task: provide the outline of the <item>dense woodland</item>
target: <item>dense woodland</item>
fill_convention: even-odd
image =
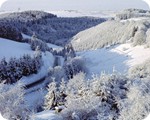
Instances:
[[[36,34],[38,38],[43,40],[43,41],[56,44],[61,46],[66,44],[67,43],[68,43],[69,38],[73,37],[76,34],[80,31],[84,30],[91,27],[101,23],[102,22],[106,21],[106,19],[102,18],[83,17],[79,18],[62,18],[52,14],[40,11],[25,11],[27,12],[11,13],[5,14],[0,16],[0,37],[8,38],[11,39],[19,41],[22,41],[22,38],[21,33],[23,33],[31,36],[34,32]]]

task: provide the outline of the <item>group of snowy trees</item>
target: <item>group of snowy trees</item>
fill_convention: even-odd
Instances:
[[[145,17],[150,17],[150,12],[148,10],[136,9],[127,9],[123,11],[122,11],[118,14],[116,15],[116,19],[119,20],[124,20],[132,18]]]
[[[28,120],[29,118],[29,114],[30,116],[31,112],[28,107],[24,99],[24,95],[25,93],[23,87],[24,86],[20,83],[14,84],[16,85],[12,85],[4,84],[3,82],[1,83],[0,84],[0,112],[4,118],[6,118],[8,120]]]
[[[80,31],[85,30],[83,29],[89,28],[98,24],[105,21],[105,20],[106,19],[100,18],[95,19],[86,17],[78,18],[65,18],[53,17],[55,18],[41,19],[37,24],[36,20],[35,23],[30,26],[27,26],[27,30],[26,34],[32,34],[31,32],[35,31],[39,38],[46,42],[56,44],[61,46],[66,44],[68,42],[69,38],[73,37],[76,34]]]
[[[69,79],[73,78],[73,76],[81,72],[85,72],[83,73],[87,72],[86,65],[85,67],[84,59],[81,57],[76,57],[69,59],[65,62],[63,68],[64,66],[64,69],[67,79]]]
[[[150,110],[150,99],[149,101],[150,95],[150,82],[148,78],[142,79],[136,78],[132,79],[128,77],[115,73],[114,73],[110,75],[102,74],[99,76],[93,76],[93,78],[89,80],[86,79],[85,74],[81,73],[79,73],[71,79],[67,81],[62,80],[58,85],[58,83],[54,81],[49,84],[48,88],[48,92],[46,96],[45,97],[45,104],[44,108],[47,110],[56,108],[56,106],[62,108],[63,108],[60,114],[65,120],[81,120],[85,119],[100,120],[133,120],[144,119],[142,118],[149,114]]]
[[[13,24],[6,23],[1,20],[0,21],[0,37],[3,38],[11,39],[12,40],[21,42],[22,40],[22,36],[18,29],[17,30],[14,26],[10,26]]]
[[[35,34],[35,32],[32,36],[32,38],[27,40],[27,41],[30,45],[32,50],[34,50],[34,52],[37,48],[38,47],[41,51],[46,52],[44,51],[49,51],[49,48],[47,44],[41,40],[39,40]]]
[[[16,41],[20,41],[20,42],[22,41],[22,37],[21,32],[26,33],[29,31],[31,32],[29,33],[34,32],[28,29],[29,25],[31,28],[32,24],[33,24],[38,22],[39,24],[41,20],[42,22],[42,19],[46,19],[55,17],[57,16],[49,13],[47,13],[40,11],[25,11],[23,12],[18,12],[18,13],[16,12],[0,15],[0,37],[5,38]]]
[[[80,32],[72,38],[71,42],[75,50],[78,51],[101,48],[109,46],[123,43],[130,42],[134,45],[132,46],[141,45],[146,45],[148,48],[150,45],[150,20],[148,19],[144,19],[144,20],[139,18],[139,20],[138,21],[132,20],[124,20],[123,23],[120,19],[119,21],[115,20],[107,21],[100,24],[94,27],[81,32]]]
[[[18,59],[14,58],[12,58],[8,61],[4,60],[6,59],[4,57],[0,62],[0,82],[5,81],[7,83],[14,83],[18,81],[22,76],[27,76],[34,73],[38,73],[37,72],[41,66],[42,65],[42,61],[41,57],[40,57],[37,52],[37,56],[36,54],[35,57],[31,57],[30,55],[25,55]]]
[[[63,77],[66,80],[73,78],[73,76],[77,74],[77,73],[84,72],[84,73],[87,72],[86,66],[85,65],[84,60],[83,58],[78,56],[76,57],[75,51],[74,50],[71,44],[67,44],[69,45],[66,45],[63,49],[59,51],[55,51],[51,50],[51,52],[55,55],[59,55],[64,57],[64,62],[63,66],[61,66],[57,63],[60,62],[61,62],[59,58],[59,56],[56,56],[54,63],[54,64],[53,68],[49,69],[49,70],[48,74],[47,79],[51,79],[50,80],[53,78],[58,82],[60,82]]]
[[[72,78],[77,74],[81,72],[86,73],[87,71],[87,69],[85,65],[84,60],[82,57],[73,57],[75,58],[71,58],[66,61],[65,62],[63,66],[55,66],[54,68],[50,68],[46,79],[50,81],[53,81],[54,80],[58,83],[60,83],[61,79],[68,80]]]

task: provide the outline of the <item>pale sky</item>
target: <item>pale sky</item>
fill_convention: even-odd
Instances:
[[[148,9],[150,9],[149,8],[148,4],[147,4],[141,0],[8,0],[1,6],[0,10],[18,10],[19,7],[22,10],[94,10],[120,10],[130,8]],[[4,1],[5,0],[0,0],[0,1]]]

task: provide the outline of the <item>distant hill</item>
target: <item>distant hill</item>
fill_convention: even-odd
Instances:
[[[38,23],[38,22],[43,20],[46,19],[55,17],[57,16],[49,13],[46,13],[38,11],[26,11],[24,12],[13,13],[9,13],[1,14],[0,17],[0,37],[5,38],[12,39],[20,42],[22,41],[22,37],[21,32],[23,32],[28,28],[26,27],[33,25],[31,24]]]
[[[26,12],[11,13],[1,14],[0,17],[0,37],[12,39],[16,39],[16,41],[21,41],[22,39],[21,33],[24,33],[31,36],[34,32],[36,34],[39,39],[41,39],[46,42],[53,43],[61,45],[67,43],[68,39],[70,38],[79,32],[86,29],[101,23],[105,21],[107,19],[99,18],[86,17],[74,18],[62,18],[52,14],[40,11],[24,11]]]
[[[128,14],[124,14],[126,19],[120,20],[113,20],[104,22],[101,24],[81,32],[74,36],[71,40],[72,43],[74,48],[78,51],[85,50],[101,48],[105,46],[108,46],[120,43],[133,42],[133,45],[136,45],[147,44],[148,47],[150,43],[150,23],[149,16],[146,16],[150,13],[146,12],[145,13],[146,15],[136,12],[134,12],[132,13],[136,13],[136,15],[139,15],[139,17],[134,16],[135,14],[131,14],[132,15],[131,17],[128,13],[130,19],[126,18],[126,15]]]
[[[150,11],[141,9],[126,9],[124,10],[123,10],[117,13],[116,15],[116,19],[119,20],[123,20],[127,19],[132,18],[147,17],[150,17]]]

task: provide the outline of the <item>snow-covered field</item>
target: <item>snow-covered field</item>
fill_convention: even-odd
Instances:
[[[150,114],[144,119],[145,120],[150,120]]]
[[[17,42],[2,38],[0,38],[0,59],[4,58],[5,56],[6,60],[8,60],[12,57],[14,57],[19,58],[25,54],[33,55],[34,53],[34,51],[32,51],[29,44],[25,43],[21,43]]]
[[[0,113],[0,120],[6,120],[5,117],[4,119]]]
[[[115,12],[113,11],[83,11],[79,10],[81,11],[75,10],[64,10],[62,11],[46,11],[46,12],[54,14],[58,16],[59,17],[83,17],[87,16],[92,17],[98,17],[105,18],[114,17],[115,16]]]
[[[149,59],[150,59],[150,48],[144,48],[144,46],[140,46],[132,47],[133,46],[129,43],[125,43],[127,44],[122,44],[114,46],[114,47],[98,49],[96,50],[92,50],[81,52],[80,52],[77,54],[84,57],[86,61],[86,66],[88,67],[90,76],[91,75],[94,74],[100,74],[100,72],[112,73],[114,69],[118,72],[123,73],[127,72],[129,68],[130,68],[136,65],[140,64]]]
[[[62,118],[53,111],[44,111],[40,113],[39,113],[32,117],[32,120],[62,120]]]

